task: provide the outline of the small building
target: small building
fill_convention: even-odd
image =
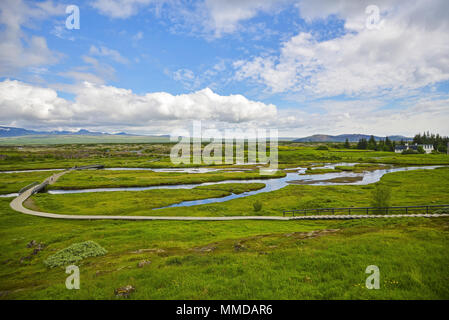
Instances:
[[[404,145],[397,145],[395,148],[395,153],[401,153],[404,151],[411,150],[418,151],[418,147],[422,147],[426,154],[427,154],[431,153],[434,149],[433,145],[429,144],[411,144],[407,143]]]

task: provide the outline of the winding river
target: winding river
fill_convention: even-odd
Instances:
[[[421,169],[434,169],[443,166],[439,165],[433,166],[393,167],[389,167],[372,171],[366,171],[358,173],[344,171],[319,174],[305,174],[307,167],[288,168],[286,176],[281,178],[263,179],[233,180],[228,180],[217,182],[209,182],[198,184],[165,185],[161,186],[137,187],[103,188],[72,190],[51,190],[47,192],[50,194],[67,194],[80,193],[103,192],[126,191],[138,191],[158,189],[191,189],[200,186],[214,185],[230,183],[261,183],[266,184],[264,188],[239,194],[232,194],[228,196],[217,198],[211,198],[199,200],[186,201],[160,208],[152,209],[156,210],[171,207],[182,207],[223,202],[234,199],[246,197],[256,194],[278,190],[292,183],[315,185],[364,185],[374,183],[380,180],[382,176],[388,173],[404,171],[409,171]],[[189,173],[210,172],[220,170],[211,168],[165,169],[121,168],[110,168],[106,170],[149,170],[163,172],[185,172]],[[355,165],[355,163],[337,163],[333,164],[326,164],[320,168],[332,169],[336,166],[348,166]]]
[[[403,171],[409,171],[421,169],[434,169],[443,166],[439,165],[432,166],[394,167],[385,166],[387,168],[370,171],[366,171],[358,173],[347,171],[316,174],[305,174],[307,167],[286,168],[286,176],[281,178],[263,179],[233,180],[228,180],[217,182],[209,182],[197,184],[189,184],[169,185],[142,187],[97,188],[91,189],[67,190],[51,190],[47,192],[50,194],[65,194],[122,191],[140,191],[158,189],[191,189],[200,186],[214,185],[230,183],[262,183],[266,185],[262,189],[216,198],[211,198],[199,200],[186,201],[160,208],[152,209],[156,210],[171,207],[181,207],[224,202],[229,200],[251,196],[256,194],[278,190],[290,184],[325,185],[364,185],[374,183],[380,180],[382,176],[388,173]],[[193,174],[221,171],[242,172],[252,169],[232,168],[209,168],[107,168],[103,170],[144,170],[158,172],[178,172]],[[333,169],[337,166],[353,166],[357,163],[326,163],[316,169]],[[59,169],[43,169],[39,170],[27,170],[5,171],[0,173],[14,173],[40,171],[54,171]],[[0,195],[0,197],[17,197],[17,193]]]

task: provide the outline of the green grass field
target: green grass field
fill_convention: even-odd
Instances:
[[[118,299],[113,290],[128,285],[136,287],[130,299],[449,299],[449,218],[399,218],[354,220],[290,221],[97,221],[56,220],[25,215],[14,211],[9,206],[10,199],[0,197],[0,299]],[[214,204],[156,210],[150,209],[182,201],[224,196],[262,188],[262,183],[234,183],[196,187],[191,190],[159,190],[52,195],[44,193],[35,195],[25,204],[32,208],[56,213],[75,214],[165,215],[172,216],[282,215],[282,210],[325,207],[369,206],[375,185],[355,186],[348,185],[334,186],[291,185],[279,190]],[[58,168],[84,164],[101,163],[111,167],[170,167],[166,145],[137,144],[85,145],[0,147],[0,169]],[[393,153],[349,150],[316,151],[312,146],[280,145],[280,168],[303,166],[319,167],[324,162],[360,162],[357,168],[343,167],[339,170],[370,170],[381,164],[449,164],[447,155],[398,155]],[[194,183],[232,179],[258,177],[258,172],[189,174],[140,172],[86,171],[67,174],[54,186],[68,188],[106,186],[157,185],[179,183]],[[449,168],[388,173],[376,184],[389,186],[392,191],[391,205],[449,204]],[[49,267],[64,259],[61,255],[90,241],[97,243],[99,252],[76,262],[80,269],[80,290],[67,290],[65,286],[66,275],[64,266]],[[50,172],[0,174],[2,190],[14,192],[30,182],[48,177]],[[380,268],[380,290],[369,290],[365,287],[366,269],[371,264]],[[262,202],[262,209],[255,213],[254,202]],[[37,244],[29,248],[27,244],[33,239]]]
[[[280,221],[177,222],[173,221],[127,222],[123,221],[60,221],[23,215],[11,210],[6,199],[0,199],[0,299],[116,299],[113,289],[130,284],[137,288],[130,298],[137,299],[448,299],[449,259],[449,219],[441,218],[335,221]],[[108,251],[107,255],[87,258],[78,263],[80,270],[80,290],[66,290],[65,285],[66,274],[64,267],[48,268],[44,263],[46,258],[71,245],[88,240],[95,241]],[[375,264],[380,268],[381,286],[380,290],[369,290],[364,287],[366,266]],[[33,249],[25,246],[32,240],[45,243],[44,249],[32,256]],[[152,262],[141,268],[137,264],[143,260]],[[336,231],[325,233],[319,231],[331,229]]]
[[[0,194],[16,193],[16,192],[34,182],[41,182],[57,171],[45,171],[43,172],[37,172],[15,173],[0,173]]]
[[[108,167],[153,167],[157,168],[168,167],[174,167],[169,158],[170,150],[173,144],[136,143],[132,144],[102,143],[84,144],[44,145],[28,145],[16,146],[0,145],[0,171],[24,169],[41,169],[64,168],[100,163]],[[293,144],[279,145],[279,168],[299,166],[309,166],[313,164],[327,162],[356,162],[376,164],[419,165],[449,164],[449,156],[442,154],[416,154],[404,155],[391,152],[379,152],[367,150],[341,149],[333,149],[321,151],[309,146],[297,146]],[[205,164],[192,164],[182,165],[186,167],[205,166]]]
[[[59,136],[49,135],[30,135],[28,136],[20,136],[16,137],[0,138],[0,145],[50,145],[73,144],[94,144],[115,143],[113,144],[122,143],[128,143],[132,144],[139,143],[166,143],[170,141],[169,137],[146,136],[118,136],[110,135],[106,136],[74,135],[63,135]]]
[[[259,171],[233,172],[215,172],[190,174],[171,172],[156,172],[140,170],[113,171],[97,170],[75,171],[68,173],[63,176],[54,184],[48,187],[51,189],[64,189],[69,190],[74,189],[97,188],[120,187],[139,187],[163,185],[186,184],[197,184],[207,182],[216,182],[229,180],[264,179],[284,177],[286,174],[282,171],[278,171],[271,175],[260,175]]]

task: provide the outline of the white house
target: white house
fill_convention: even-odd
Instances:
[[[417,144],[409,145],[409,143],[404,144],[406,145],[399,145],[395,147],[395,152],[397,153],[401,153],[406,150],[413,150],[417,151],[418,149],[418,147],[422,147],[426,154],[431,153],[434,149],[433,145],[421,144]]]

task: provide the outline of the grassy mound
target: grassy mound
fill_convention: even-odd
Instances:
[[[91,241],[87,241],[85,242],[77,243],[59,251],[55,254],[49,257],[44,261],[45,265],[51,268],[58,266],[68,265],[79,261],[85,258],[103,255],[107,253],[107,251],[95,242]]]

